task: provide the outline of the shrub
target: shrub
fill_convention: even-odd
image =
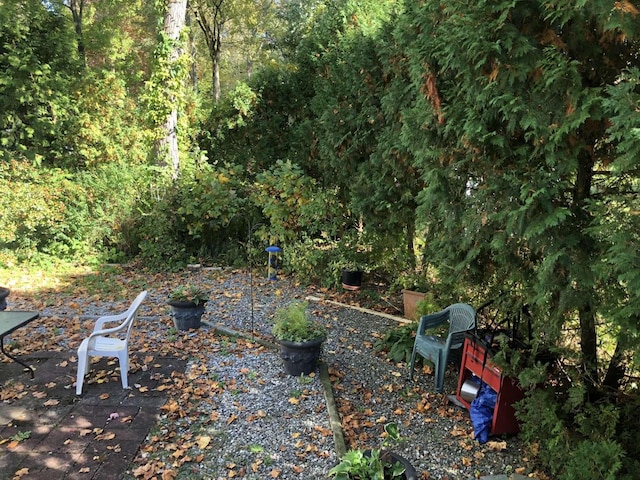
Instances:
[[[75,182],[72,176],[58,169],[37,169],[27,162],[12,161],[0,163],[0,185],[5,193],[0,200],[0,208],[3,213],[0,219],[0,248],[12,251],[20,261],[42,254],[65,259],[84,256],[92,250],[89,233],[91,230],[90,205],[91,198],[81,185]]]
[[[374,345],[377,351],[385,351],[389,359],[396,363],[404,362],[409,363],[410,361],[417,329],[417,321],[412,323],[403,325],[387,330],[382,338],[378,339]],[[419,354],[416,358],[416,365],[420,365],[422,358]]]

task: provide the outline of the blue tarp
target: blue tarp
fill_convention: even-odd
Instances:
[[[474,438],[482,444],[486,443],[489,437],[493,418],[494,409],[497,399],[497,393],[483,381],[476,397],[472,402],[470,409],[470,416],[474,430]]]

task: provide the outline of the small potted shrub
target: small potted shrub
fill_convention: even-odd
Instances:
[[[177,287],[170,293],[168,303],[170,308],[176,330],[188,330],[193,328],[198,329],[201,325],[201,318],[205,309],[205,304],[208,300],[208,293],[203,289],[196,285],[188,283],[188,284]]]
[[[335,480],[390,480],[395,479],[418,480],[417,472],[407,459],[385,448],[390,440],[399,440],[397,424],[390,423],[385,426],[386,438],[382,448],[369,450],[353,449],[345,453],[340,462],[329,471],[329,477]]]
[[[283,360],[286,373],[293,376],[307,375],[314,371],[321,352],[322,344],[326,338],[326,330],[324,326],[313,319],[308,311],[308,302],[294,301],[286,306],[279,308],[276,312],[272,333],[280,345],[280,355]]]

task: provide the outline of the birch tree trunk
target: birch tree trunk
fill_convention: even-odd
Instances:
[[[179,105],[177,88],[182,87],[168,86],[169,98],[171,108],[162,127],[164,136],[159,139],[157,145],[157,151],[160,165],[170,164],[172,168],[172,178],[177,179],[180,169],[179,151],[177,131],[178,121],[178,109]],[[183,50],[180,40],[180,36],[186,21],[187,0],[169,0],[164,20],[163,29],[164,34],[171,46],[168,53],[168,63],[169,67],[179,60]],[[169,75],[167,82],[175,81]]]

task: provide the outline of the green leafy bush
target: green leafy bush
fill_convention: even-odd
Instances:
[[[396,363],[404,362],[408,364],[410,362],[417,329],[417,321],[412,323],[401,325],[386,331],[383,337],[377,340],[374,345],[377,351],[386,352],[389,359]],[[422,357],[418,355],[416,358],[416,366],[422,362]]]
[[[70,175],[58,169],[37,169],[27,162],[1,162],[0,167],[0,186],[6,194],[0,198],[0,249],[11,250],[18,259],[29,259],[39,254],[68,259],[85,255],[93,249],[89,241],[89,234],[91,230],[90,203],[90,196]]]
[[[276,313],[275,322],[272,328],[272,334],[279,340],[283,340],[293,342],[304,342],[314,340],[322,340],[326,338],[326,329],[322,324],[312,319],[308,310],[308,302],[294,301],[284,307],[279,308]]]
[[[633,477],[620,473],[627,453],[618,439],[627,437],[630,433],[637,437],[637,433],[632,433],[638,422],[631,422],[632,430],[619,422],[619,411],[615,406],[607,401],[597,404],[583,403],[581,389],[575,388],[566,395],[559,395],[548,388],[538,388],[528,394],[526,398],[517,405],[518,418],[523,422],[521,436],[532,448],[531,452],[536,452],[536,460],[547,467],[554,478],[577,480],[616,479],[629,479]],[[639,463],[630,457],[629,466]],[[638,448],[630,443],[631,448]],[[621,435],[621,430],[627,433]]]

